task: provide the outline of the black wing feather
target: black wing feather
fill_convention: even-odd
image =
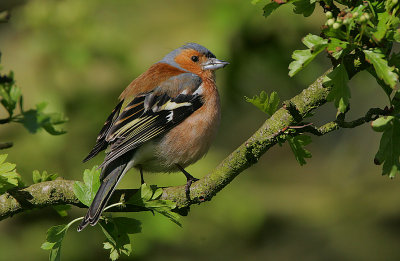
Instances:
[[[201,95],[180,95],[175,98],[171,98],[164,94],[164,95],[154,97],[154,106],[162,107],[162,106],[169,102],[182,104],[185,103],[188,105],[175,108],[171,110],[161,110],[154,112],[150,109],[143,113],[140,117],[142,119],[149,119],[150,123],[144,128],[137,133],[138,128],[137,124],[133,124],[132,127],[121,133],[116,137],[114,142],[110,146],[110,151],[108,152],[104,161],[100,167],[105,166],[114,160],[127,152],[136,148],[145,142],[163,134],[180,123],[195,111],[201,107],[203,103]],[[118,125],[115,125],[110,133],[111,135],[120,129]],[[131,120],[128,124],[132,124]]]
[[[120,110],[123,103],[123,101],[121,101],[113,110],[107,119],[99,133],[94,147],[88,155],[83,161],[84,162],[85,162],[96,156],[99,152],[107,148],[108,144],[106,140],[107,135],[113,124],[117,118]]]

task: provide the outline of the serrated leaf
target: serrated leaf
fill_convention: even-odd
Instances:
[[[349,80],[347,72],[344,65],[341,64],[335,68],[332,72],[325,76],[324,81],[324,86],[332,86],[331,90],[327,97],[327,101],[334,101],[335,107],[339,109],[337,110],[342,113],[346,112],[349,102],[351,96],[350,91],[348,84],[347,84]]]
[[[264,12],[263,14],[266,19],[269,15],[270,15],[278,8],[282,5],[275,2],[271,2],[264,6],[263,10]]]
[[[388,62],[385,58],[385,55],[378,49],[373,49],[372,51],[370,50],[363,50],[364,53],[368,62],[372,64],[379,79],[381,79],[392,88],[394,88],[398,80],[398,76],[397,74],[392,71],[394,71],[394,67],[389,67]]]
[[[43,171],[41,174],[38,170],[34,170],[33,172],[33,176],[32,177],[35,184],[37,183],[49,181],[55,180],[58,176],[58,174],[56,173],[52,174],[48,174],[47,171]]]
[[[43,102],[36,105],[36,109],[32,109],[27,111],[22,112],[22,117],[16,119],[16,121],[22,123],[28,131],[32,133],[36,133],[39,129],[43,129],[47,132],[52,135],[60,135],[66,133],[65,131],[56,127],[57,126],[64,123],[69,120],[61,113],[45,113],[44,110],[48,103]]]
[[[0,194],[6,193],[5,192],[9,189],[23,185],[22,183],[21,176],[17,173],[15,169],[16,165],[5,161],[7,157],[7,154],[2,154],[4,155],[0,155]]]
[[[311,143],[311,137],[306,135],[300,135],[293,137],[289,137],[287,140],[294,154],[296,159],[299,163],[301,165],[307,164],[306,163],[305,159],[307,158],[311,158],[312,156],[311,152],[310,152],[303,147]]]
[[[394,117],[391,119],[383,119],[380,124],[381,128],[378,128],[379,131],[384,130],[380,141],[380,145],[377,153],[376,153],[374,162],[377,164],[383,164],[382,171],[382,175],[389,175],[392,179],[400,170],[400,164],[399,160],[400,156],[400,120],[398,117]]]
[[[328,44],[328,40],[327,40],[315,35],[309,34],[303,39],[303,43],[310,49],[302,50],[295,50],[292,55],[293,60],[289,65],[289,76],[292,77],[301,70],[309,64],[316,56],[326,48]]]
[[[303,14],[304,17],[308,17],[309,16],[314,12],[315,6],[315,0],[313,3],[308,0],[297,0],[299,1],[294,1],[293,4],[295,6],[294,11],[294,13],[299,14]]]
[[[115,260],[119,258],[122,253],[129,256],[132,250],[130,239],[128,234],[132,234],[141,232],[141,222],[137,220],[131,218],[121,217],[109,219],[105,221],[100,219],[100,224],[103,231],[105,235],[107,240],[104,244],[104,248],[110,250],[110,259]]]
[[[165,216],[177,225],[181,226],[181,223],[179,221],[180,217],[177,213],[170,211],[176,207],[176,203],[172,201],[168,200],[164,200],[158,199],[162,194],[162,189],[157,187],[153,185],[149,186],[144,183],[141,187],[139,191],[132,196],[126,203],[129,204],[144,207],[152,211],[154,211]]]
[[[84,171],[83,178],[84,182],[76,181],[73,188],[74,192],[76,196],[81,202],[87,206],[91,206],[90,205],[94,198],[96,193],[100,186],[100,178],[99,180],[101,170],[96,167],[98,166],[94,166],[91,170],[87,169]]]
[[[268,98],[268,94],[264,91],[262,91],[257,97],[257,95],[252,98],[245,97],[246,101],[250,103],[251,103],[262,111],[266,113],[271,116],[272,114],[276,112],[280,103],[280,100],[278,95],[276,92],[272,92]]]
[[[47,232],[46,242],[42,244],[41,248],[45,250],[50,250],[49,260],[52,261],[58,261],[60,260],[61,250],[61,244],[64,237],[67,231],[68,227],[67,225],[57,225],[59,226],[54,226],[50,228]]]
[[[377,42],[379,43],[385,36],[387,31],[390,27],[390,25],[388,25],[388,23],[391,17],[388,12],[382,12],[384,13],[379,13],[377,14],[378,18],[378,23],[376,27],[376,31],[373,34],[373,39]]]

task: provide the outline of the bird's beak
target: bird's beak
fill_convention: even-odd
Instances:
[[[216,59],[217,58],[209,58],[206,62],[202,64],[203,71],[204,70],[216,70],[220,68],[222,68],[229,64],[228,62]]]

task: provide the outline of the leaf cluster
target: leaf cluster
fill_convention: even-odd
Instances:
[[[283,5],[293,5],[293,12],[307,17],[311,15],[317,10],[324,12],[327,21],[321,27],[320,35],[307,34],[302,40],[307,49],[295,50],[292,55],[293,60],[289,65],[289,76],[293,77],[308,65],[321,53],[326,53],[335,69],[324,78],[324,86],[332,88],[326,100],[333,102],[337,110],[337,116],[346,114],[350,109],[351,94],[349,82],[355,74],[365,71],[372,75],[388,98],[388,109],[386,114],[372,122],[373,130],[382,133],[380,146],[375,158],[375,164],[383,164],[382,174],[392,177],[400,170],[399,160],[400,136],[399,118],[400,106],[400,97],[398,85],[400,70],[400,53],[393,50],[393,45],[400,42],[400,4],[398,0],[341,1],[337,0],[274,0],[265,5],[263,9],[266,18]],[[297,138],[287,134],[285,137],[301,166],[305,163],[305,159],[312,155],[302,147],[312,141],[304,135]],[[269,114],[263,107],[262,101],[266,101],[264,92],[259,95],[247,100]],[[254,4],[260,2],[255,0]]]
[[[106,240],[103,244],[104,249],[111,251],[109,256],[111,260],[116,260],[123,254],[128,256],[132,253],[131,234],[141,233],[141,222],[135,219],[126,217],[113,217],[109,214],[101,216],[99,223]],[[176,203],[169,200],[164,200],[160,199],[163,192],[162,188],[144,183],[138,191],[126,201],[122,197],[120,202],[106,207],[104,211],[114,207],[129,205],[139,206],[145,208],[154,213],[158,213],[166,217],[177,225],[181,226],[179,219],[179,215],[172,210],[176,208]],[[86,169],[83,174],[83,182],[79,181],[75,182],[73,189],[75,195],[81,203],[90,206],[100,186],[100,170],[96,165],[91,169]],[[51,261],[56,260],[60,260],[61,246],[64,238],[69,227],[74,223],[83,219],[81,216],[67,224],[54,226],[49,229],[47,233],[46,242],[42,244],[42,249],[50,251],[49,258]],[[44,180],[54,176],[43,172],[41,176],[39,172],[35,172],[34,176],[38,180]]]
[[[0,73],[0,102],[7,113],[8,117],[0,120],[0,124],[15,122],[21,123],[30,133],[36,133],[38,130],[43,129],[51,135],[56,135],[65,134],[64,130],[60,129],[58,125],[65,123],[68,119],[61,113],[48,113],[44,111],[48,103],[42,102],[37,104],[35,108],[27,110],[25,110],[23,102],[24,100],[21,90],[15,83],[14,77],[14,73],[12,72],[6,74]],[[17,111],[19,108],[19,114]]]

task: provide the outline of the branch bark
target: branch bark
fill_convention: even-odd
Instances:
[[[257,162],[264,153],[277,144],[280,135],[284,135],[283,130],[301,122],[307,114],[326,103],[326,99],[331,89],[323,86],[323,80],[325,75],[332,71],[329,70],[299,94],[291,99],[284,102],[284,106],[277,111],[246,141],[234,151],[206,176],[191,185],[189,198],[185,192],[185,186],[164,187],[161,199],[176,201],[178,212],[184,213],[191,204],[198,204],[210,200],[239,174]],[[12,190],[0,196],[0,220],[4,219],[20,212],[31,209],[64,204],[70,204],[79,207],[85,207],[75,196],[73,192],[73,185],[75,181],[69,180],[56,180],[35,184],[28,187]],[[307,125],[302,132],[309,132],[319,136],[344,127],[343,122],[334,121],[317,128]],[[122,196],[126,199],[135,193],[136,189],[117,190],[108,204],[118,203]],[[145,209],[129,206],[124,208],[113,208],[109,211],[125,212],[130,211],[141,211]],[[372,113],[369,113],[361,122],[372,119]]]

